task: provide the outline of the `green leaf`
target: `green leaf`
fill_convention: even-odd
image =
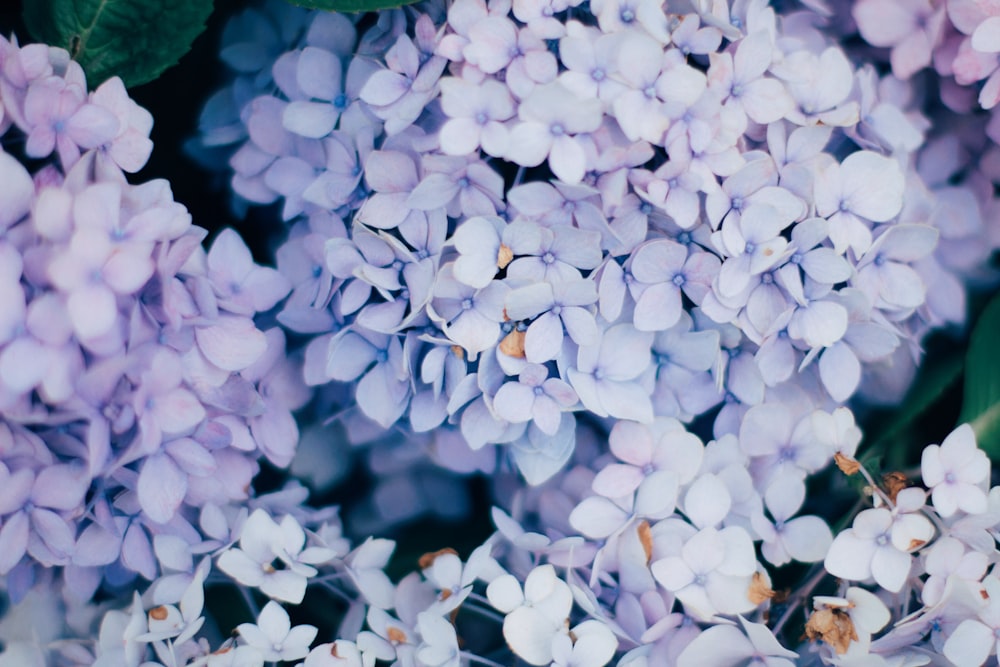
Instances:
[[[991,300],[981,315],[971,335],[967,356],[963,404],[959,422],[971,424],[976,434],[978,445],[994,460],[1000,457],[1000,344],[1000,294]]]
[[[861,449],[885,453],[892,466],[899,467],[905,465],[908,454],[912,447],[912,430],[920,431],[918,421],[926,417],[930,409],[941,403],[951,389],[960,379],[965,361],[963,351],[952,339],[939,337],[930,341],[927,354],[912,385],[898,408],[884,415],[865,430],[865,443]]]
[[[177,62],[190,48],[195,38],[204,30],[206,21],[213,9],[213,0],[30,0],[24,3],[24,18],[26,26],[34,39],[66,49],[84,68],[90,87],[95,88],[106,79],[118,75],[129,88],[150,81]]]
[[[311,9],[354,13],[394,8],[412,4],[418,0],[286,0],[291,4]]]

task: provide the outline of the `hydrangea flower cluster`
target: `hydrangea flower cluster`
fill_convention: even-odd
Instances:
[[[239,206],[275,204],[289,230],[272,269],[256,265],[236,231],[222,231],[210,246],[162,181],[133,186],[125,180],[148,156],[149,120],[114,79],[88,95],[80,69],[60,50],[3,43],[0,76],[4,137],[24,137],[23,156],[0,152],[4,313],[0,333],[1,474],[0,573],[25,614],[0,618],[0,666],[255,667],[282,662],[304,667],[527,665],[578,667],[981,664],[996,652],[1000,495],[968,424],[923,451],[919,487],[901,473],[876,480],[857,458],[861,434],[847,401],[893,403],[906,392],[928,331],[965,322],[967,285],[993,279],[986,262],[998,245],[997,146],[983,147],[986,112],[953,134],[935,129],[972,92],[940,81],[941,96],[914,74],[928,63],[963,86],[984,79],[979,105],[992,108],[995,18],[981,2],[907,7],[909,24],[892,15],[896,0],[857,0],[845,25],[819,0],[786,12],[761,0],[665,3],[640,0],[429,0],[416,6],[352,18],[270,2],[239,14],[225,31],[222,57],[237,76],[207,102],[193,151],[206,163],[230,170]],[[291,412],[309,401],[313,387],[326,424],[337,422],[350,445],[363,446],[376,487],[352,532],[366,535],[426,511],[446,516],[463,511],[463,475],[489,474],[497,533],[464,557],[449,547],[420,557],[415,571],[395,581],[387,574],[396,544],[376,536],[348,540],[336,508],[312,508],[300,482],[260,495],[251,486],[260,457],[322,487],[339,454],[318,425],[299,431]],[[849,524],[833,528],[809,489],[830,462],[867,483]],[[240,595],[243,613],[211,610],[214,586]],[[21,620],[41,616],[67,619],[40,632]],[[791,594],[779,590],[795,567],[805,573]],[[304,349],[286,354],[285,331]],[[26,159],[49,160],[32,175]],[[914,54],[943,45],[929,61]]]
[[[244,12],[229,31],[222,56],[240,75],[210,100],[202,116],[201,147],[230,147],[233,190],[248,203],[280,202],[290,235],[278,252],[278,268],[294,286],[277,319],[290,330],[313,337],[306,350],[308,384],[352,383],[352,396],[332,409],[341,420],[361,419],[439,438],[457,428],[473,452],[499,443],[531,484],[546,480],[568,461],[580,418],[625,419],[650,424],[656,416],[690,420],[719,405],[713,434],[737,434],[746,411],[793,392],[816,409],[844,404],[864,382],[881,403],[899,399],[908,384],[923,335],[932,327],[965,321],[964,281],[977,275],[990,251],[984,213],[994,206],[992,189],[954,182],[979,165],[936,162],[919,93],[900,80],[881,81],[872,66],[855,67],[848,54],[815,27],[810,11],[780,17],[764,3],[709,6],[684,14],[617,1],[590,6],[459,1],[444,10],[433,4],[389,14],[362,30],[345,16],[270,8]],[[268,50],[249,47],[246,35],[267,35]],[[280,34],[296,26],[291,48],[282,48]]]
[[[214,532],[224,508],[245,501],[261,455],[278,465],[288,465],[299,435],[291,412],[310,397],[296,360],[285,355],[285,335],[279,328],[259,329],[253,317],[271,308],[291,290],[287,280],[274,269],[255,265],[243,240],[232,229],[222,232],[207,251],[201,245],[206,236],[162,179],[132,186],[123,175],[141,168],[150,154],[152,117],[129,98],[119,78],[111,79],[88,94],[83,71],[65,51],[41,45],[25,46],[0,39],[0,115],[5,150],[0,151],[0,300],[0,489],[0,569],[12,597],[19,600],[50,568],[59,567],[72,594],[86,601],[102,582],[113,588],[129,584],[137,575],[147,580],[176,569],[191,571],[192,557],[230,539],[228,531]],[[38,167],[30,173],[21,161]],[[6,152],[20,146],[24,154]]]

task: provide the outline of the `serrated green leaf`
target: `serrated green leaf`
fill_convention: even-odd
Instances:
[[[195,38],[204,30],[206,21],[213,9],[213,0],[30,0],[24,3],[24,21],[34,39],[66,49],[84,68],[89,85],[94,88],[110,77],[118,75],[129,88],[150,81],[175,63],[190,49]]]
[[[411,4],[418,0],[286,0],[291,4],[310,9],[354,13],[395,8]]]
[[[972,333],[967,354],[963,403],[959,422],[971,424],[976,434],[978,444],[994,460],[1000,458],[1000,344],[1000,294],[992,299],[981,315]]]

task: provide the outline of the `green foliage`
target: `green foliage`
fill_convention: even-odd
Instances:
[[[932,411],[936,414],[944,412],[941,405],[960,380],[965,360],[962,348],[951,339],[940,336],[931,340],[917,375],[906,396],[898,408],[875,419],[865,429],[865,439],[862,449],[866,452],[877,453],[885,458],[885,464],[894,470],[914,463],[913,456],[922,450],[925,427],[924,421]]]
[[[96,87],[108,78],[118,75],[128,88],[150,81],[177,62],[190,48],[195,38],[204,30],[206,21],[213,9],[213,0],[29,0],[24,3],[24,19],[33,39],[64,48],[79,62],[86,72],[89,86]]]
[[[972,333],[967,354],[963,404],[959,422],[972,424],[979,446],[994,460],[1000,459],[1000,344],[1000,295],[993,298],[982,313]]]
[[[415,2],[418,0],[286,0],[292,4],[310,9],[318,9],[322,10],[354,13],[401,7]]]

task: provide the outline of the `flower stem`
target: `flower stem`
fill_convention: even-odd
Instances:
[[[793,598],[788,604],[784,612],[772,629],[774,635],[777,636],[785,625],[790,619],[794,613],[811,594],[812,591],[828,574],[823,566],[820,563],[819,568],[795,594]]]

